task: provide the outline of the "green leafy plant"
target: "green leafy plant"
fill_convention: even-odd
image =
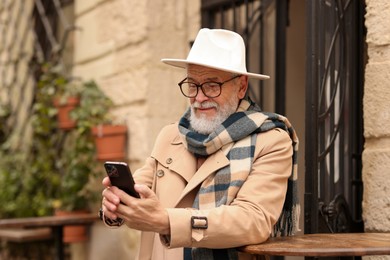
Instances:
[[[95,149],[93,141],[88,133],[79,131],[77,128],[75,130],[68,132],[62,148],[61,158],[56,161],[56,167],[60,175],[60,182],[58,186],[58,192],[54,201],[54,208],[70,211],[88,208],[88,203],[92,196],[86,188],[91,176],[96,176],[95,167],[96,163],[94,157]]]
[[[55,121],[56,111],[52,106],[52,98],[55,92],[57,82],[63,82],[62,78],[58,77],[46,69],[48,67],[42,66],[42,76],[37,84],[31,116],[31,120],[32,140],[30,146],[22,149],[18,148],[12,148],[7,144],[9,140],[10,136],[5,136],[0,148],[0,165],[1,171],[0,186],[1,194],[0,192],[1,201],[7,201],[7,205],[0,207],[0,215],[3,217],[20,217],[48,215],[52,213],[52,201],[56,194],[60,180],[55,167],[55,162],[58,156],[58,150],[56,149],[61,141],[61,136],[56,130],[56,123]]]
[[[80,94],[82,81],[81,83],[80,80],[69,78],[64,71],[64,67],[60,64],[44,63],[41,67],[42,73],[37,84],[38,85],[38,89],[50,99],[57,98],[61,99],[61,101],[65,101],[65,99],[71,96],[77,96]]]
[[[93,139],[91,135],[91,128],[96,124],[108,122],[108,111],[112,104],[111,100],[107,98],[94,81],[89,81],[82,84],[81,90],[79,94],[81,100],[79,106],[74,109],[71,113],[71,118],[77,121],[77,125],[75,129],[69,132],[66,140],[63,146],[63,157],[58,161],[57,166],[61,173],[61,181],[58,198],[56,201],[56,206],[63,209],[72,210],[87,208],[88,202],[92,200],[94,195],[93,191],[89,190],[87,185],[91,178],[99,174],[101,167],[96,168],[97,162],[95,158],[95,147]]]
[[[38,200],[39,197],[45,196],[44,192],[49,192],[48,190],[40,189],[37,183],[43,179],[35,179],[31,174],[31,172],[26,165],[28,165],[30,160],[26,156],[27,154],[19,152],[11,154],[13,155],[11,156],[3,150],[0,153],[0,185],[1,189],[0,194],[0,200],[4,203],[0,203],[0,214],[1,218],[24,217],[38,215],[45,215],[45,209],[49,205],[43,206],[44,200]]]
[[[107,98],[94,81],[85,82],[70,80],[60,66],[45,63],[42,67],[42,74],[37,83],[31,117],[32,140],[28,149],[11,151],[6,145],[8,137],[4,131],[0,144],[0,201],[5,202],[0,204],[0,217],[19,217],[52,215],[55,209],[63,209],[68,210],[85,209],[96,195],[88,186],[90,179],[100,174],[102,168],[95,158],[95,148],[91,132],[91,127],[96,124],[108,122],[109,118],[108,112],[113,102]],[[68,131],[63,131],[57,127],[57,110],[53,105],[53,99],[60,96],[78,95],[81,99],[79,106],[72,112],[71,117],[77,120],[77,127]],[[8,116],[5,112],[1,118],[4,122]]]
[[[108,111],[113,106],[113,102],[100,90],[96,82],[92,81],[88,81],[83,84],[83,88],[81,94],[81,99],[80,106],[71,112],[71,117],[78,121],[78,126],[81,130],[88,131],[93,127],[100,124],[104,124],[111,123],[112,120]]]

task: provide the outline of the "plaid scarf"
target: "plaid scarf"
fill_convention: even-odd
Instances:
[[[240,188],[245,181],[251,170],[254,156],[257,133],[265,132],[275,128],[280,128],[288,132],[291,138],[294,152],[292,157],[293,165],[288,183],[286,197],[281,215],[274,227],[273,236],[281,235],[279,236],[291,235],[298,229],[299,211],[300,211],[298,199],[297,184],[297,160],[298,138],[293,128],[287,118],[274,113],[261,112],[261,110],[256,104],[249,100],[242,100],[237,111],[228,117],[215,131],[208,135],[199,134],[191,129],[189,118],[191,112],[190,107],[184,114],[179,123],[179,131],[187,149],[196,156],[208,156],[221,149],[230,161],[229,165],[219,170],[214,174],[210,175],[202,184],[194,201],[193,207],[199,209],[209,209],[230,204],[236,196]],[[192,248],[192,259],[238,259],[238,255],[236,249],[218,249]]]

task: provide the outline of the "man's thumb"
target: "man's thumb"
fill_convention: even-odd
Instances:
[[[153,192],[145,185],[139,184],[135,184],[134,187],[135,189],[139,194],[141,198],[148,198],[152,196],[153,196]]]

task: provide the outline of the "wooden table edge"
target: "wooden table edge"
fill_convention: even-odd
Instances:
[[[96,214],[89,213],[91,214],[87,214],[72,216],[50,216],[36,217],[20,218],[4,219],[0,219],[0,228],[11,227],[23,227],[27,228],[36,227],[45,227],[65,225],[79,225],[90,224],[100,219]]]
[[[239,248],[239,251],[251,254],[258,255],[292,256],[307,256],[311,257],[336,256],[355,256],[378,255],[390,255],[390,233],[370,233],[348,233],[326,234],[307,234],[288,237],[282,237],[272,238],[260,244],[243,246]],[[322,243],[317,242],[318,238],[325,238],[332,242],[342,242],[338,239],[351,239],[349,242],[356,240],[357,241],[356,246],[347,246],[343,247],[343,244],[337,244],[337,246],[331,247],[332,246],[327,247]],[[368,241],[366,246],[361,245],[366,241]],[[312,240],[314,242],[310,244]]]

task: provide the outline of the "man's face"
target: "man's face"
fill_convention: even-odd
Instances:
[[[214,98],[210,98],[204,95],[204,93],[199,88],[197,96],[193,98],[189,98],[191,106],[191,115],[190,122],[194,130],[204,134],[208,134],[215,130],[227,117],[236,111],[240,99],[244,98],[247,87],[247,76],[242,76],[225,83],[222,87],[220,96]],[[189,81],[199,84],[212,81],[215,82],[223,82],[230,79],[234,76],[232,73],[196,65],[189,65],[187,71],[188,82]]]

